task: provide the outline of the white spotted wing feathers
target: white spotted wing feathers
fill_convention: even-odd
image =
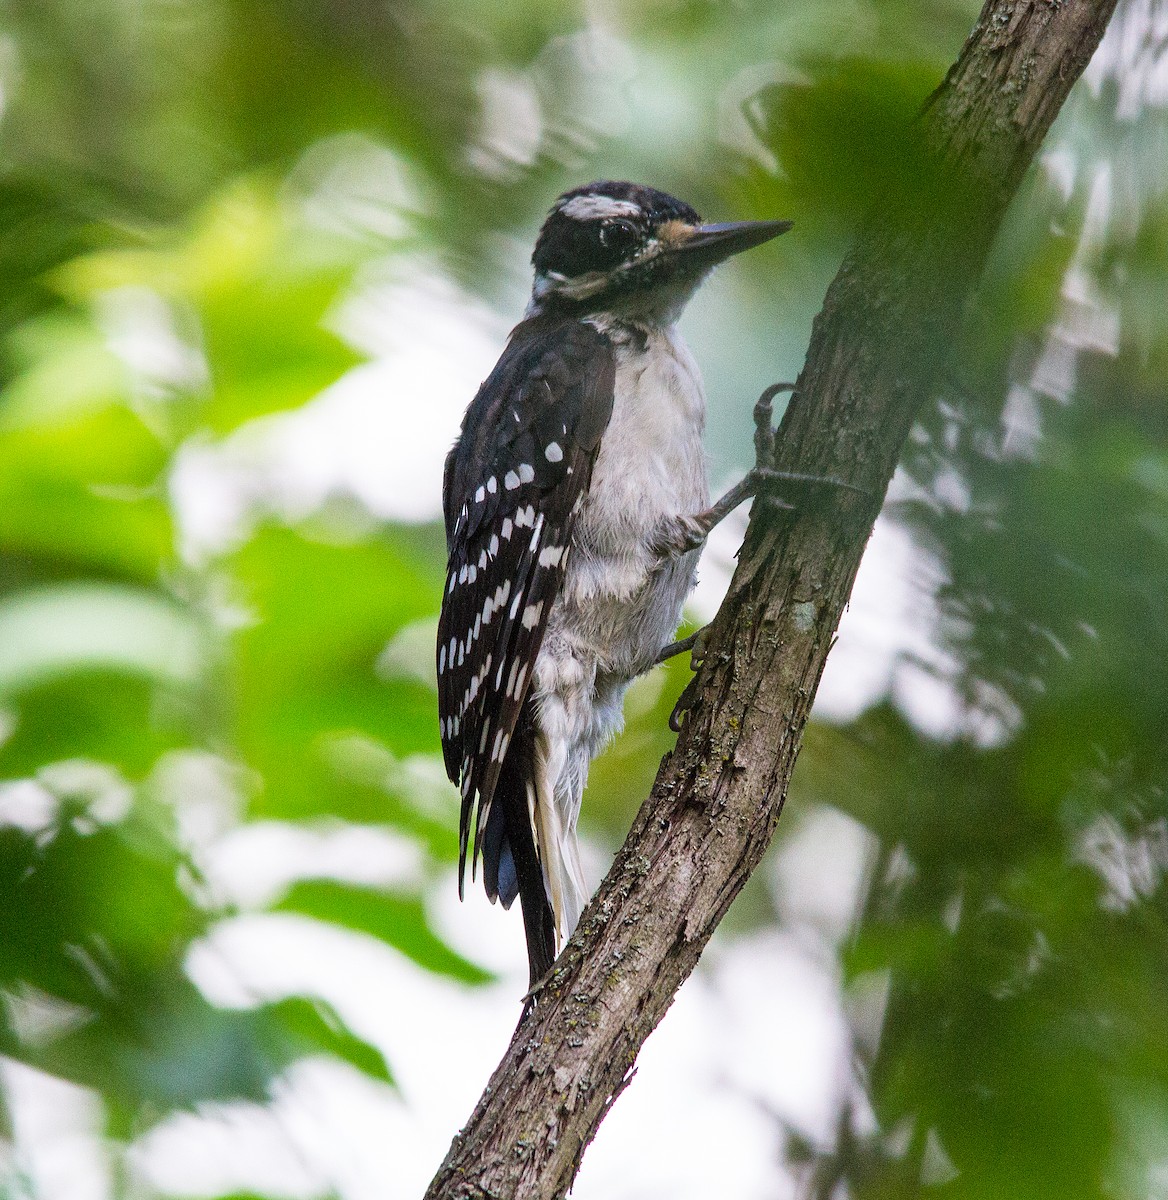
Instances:
[[[445,463],[444,502],[449,558],[437,645],[440,729],[447,775],[461,786],[460,890],[476,800],[477,814],[472,872],[502,764],[510,747],[551,608],[559,591],[570,549],[573,524],[587,491],[600,440],[611,416],[615,368],[612,347],[603,333],[577,320],[534,320],[519,325],[500,361],[468,409],[461,435]]]

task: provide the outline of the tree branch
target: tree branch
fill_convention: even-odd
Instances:
[[[1062,103],[1102,37],[1116,0],[989,0],[959,57],[921,115],[902,187],[882,201],[841,268],[814,325],[808,357],[775,443],[778,469],[845,480],[868,494],[825,488],[800,497],[813,505],[787,514],[756,504],[727,600],[709,630],[693,703],[674,751],[664,759],[655,786],[537,1004],[521,1019],[509,1049],[427,1193],[428,1200],[562,1197],[575,1177],[584,1148],[628,1079],[643,1041],[660,1020],[731,902],[763,856],[775,829],[814,694],[868,536],[912,422],[926,400],[959,328],[962,312],[1013,193]]]

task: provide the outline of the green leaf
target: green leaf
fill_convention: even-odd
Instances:
[[[255,620],[237,634],[236,698],[238,747],[245,760],[264,775],[267,790],[256,800],[257,809],[271,815],[301,817],[312,813],[338,812],[361,819],[378,819],[378,789],[346,780],[329,762],[328,747],[337,734],[360,733],[387,745],[396,755],[439,749],[433,695],[423,685],[399,680],[383,683],[375,672],[378,658],[394,631],[436,609],[442,587],[436,572],[400,550],[391,540],[335,544],[312,541],[292,529],[266,528],[232,560]]]
[[[172,524],[159,483],[167,462],[164,448],[129,409],[115,403],[74,417],[69,422],[0,427],[0,555],[44,560],[47,570],[58,576],[65,570],[110,573],[153,581],[174,550]]]
[[[149,678],[112,671],[74,669],[67,675],[25,688],[5,698],[6,714],[12,725],[0,747],[0,778],[13,779],[36,775],[44,766],[64,759],[116,765],[126,777],[137,780],[146,776],[162,753],[189,744],[192,716],[190,695],[160,684]]]
[[[265,1019],[274,1021],[286,1036],[289,1044],[299,1054],[324,1053],[345,1061],[370,1078],[392,1085],[394,1081],[388,1065],[379,1050],[354,1034],[346,1027],[332,1007],[319,999],[292,997],[264,1006],[259,1011]]]
[[[397,949],[427,969],[472,984],[488,983],[494,976],[452,950],[431,932],[422,901],[416,896],[394,893],[328,880],[310,880],[296,883],[275,906],[276,911],[295,912],[373,936]]]
[[[0,981],[23,981],[74,1004],[100,1011],[118,992],[118,980],[131,980],[171,966],[188,941],[203,930],[207,918],[179,887],[178,874],[182,859],[160,814],[137,805],[126,819],[111,825],[89,809],[85,796],[60,798],[58,815],[37,833],[0,825],[0,907],[7,914],[0,944]]]
[[[206,349],[212,372],[211,396],[202,418],[216,434],[229,431],[244,421],[271,412],[298,407],[336,381],[347,370],[363,359],[321,324],[328,309],[334,304],[346,277],[343,273],[314,275],[303,278],[283,278],[274,271],[205,298],[200,310]]]
[[[150,248],[104,252],[76,262],[57,274],[62,290],[79,299],[92,299],[108,289],[128,286],[148,288],[191,311],[198,320],[200,346],[210,370],[210,388],[190,413],[191,423],[225,434],[248,419],[301,406],[363,358],[326,327],[326,318],[351,278],[352,254],[321,235],[311,240],[296,222],[294,209],[267,182],[237,182],[223,190],[196,217],[185,234]]]
[[[205,654],[202,631],[189,613],[157,592],[121,586],[97,584],[73,584],[18,593],[0,601],[0,696],[79,670],[116,670],[178,685],[194,685],[203,669]]]

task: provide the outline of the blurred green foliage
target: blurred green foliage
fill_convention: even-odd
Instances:
[[[718,215],[792,216],[799,233],[702,294],[687,328],[710,381],[714,464],[741,465],[749,445],[749,401],[767,381],[792,376],[823,290],[874,193],[922,191],[902,131],[956,53],[976,13],[970,3],[618,4],[603,22],[577,5],[278,0],[7,0],[0,16],[0,778],[0,1053],[95,1090],[111,1140],[126,1144],[172,1112],[235,1098],[263,1102],[290,1063],[321,1054],[392,1086],[392,1066],[317,996],[294,995],[231,1009],[204,996],[186,970],[193,946],[247,904],[218,890],[190,813],[210,801],[207,764],[228,794],[223,830],[269,821],[314,831],[326,820],[381,827],[418,851],[417,877],[382,886],[308,874],[259,904],[374,938],[425,969],[473,989],[490,975],[444,942],[429,915],[433,887],[449,885],[457,802],[433,774],[438,744],[425,634],[440,602],[442,531],[381,520],[348,495],[295,515],[256,497],[221,545],[193,545],[177,481],[186,458],[303,406],[363,359],[337,314],[386,262],[425,260],[513,317],[523,306],[525,248],[552,195],[596,175],[645,178]],[[833,1146],[787,1145],[816,1195],[870,1197],[1139,1197],[1162,1193],[1168,1108],[1168,528],[1165,111],[1124,100],[1135,73],[1121,60],[1095,89],[1077,91],[1050,139],[1060,157],[1032,172],[1000,238],[945,386],[914,433],[893,516],[943,567],[935,662],[910,664],[959,698],[949,729],[929,733],[889,699],[847,724],[812,724],[790,802],[794,813],[831,805],[863,824],[878,844],[855,926],[839,953],[847,986],[880,982],[886,1002],[879,1038],[856,1037],[857,1073],[877,1128],[847,1107]],[[584,815],[594,838],[618,842],[671,740],[664,721],[688,670],[676,662],[632,690],[627,733],[595,768]],[[733,914],[737,928],[777,917],[758,882]],[[422,671],[384,669],[386,644],[422,645]]]

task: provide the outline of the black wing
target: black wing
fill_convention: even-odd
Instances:
[[[446,461],[444,503],[449,559],[437,644],[440,728],[447,774],[462,788],[459,883],[461,893],[474,804],[478,803],[472,874],[498,780],[530,682],[550,611],[563,579],[574,521],[587,492],[600,440],[611,416],[615,371],[611,342],[592,326],[578,321],[537,319],[519,324],[497,366],[469,407],[459,439]]]

